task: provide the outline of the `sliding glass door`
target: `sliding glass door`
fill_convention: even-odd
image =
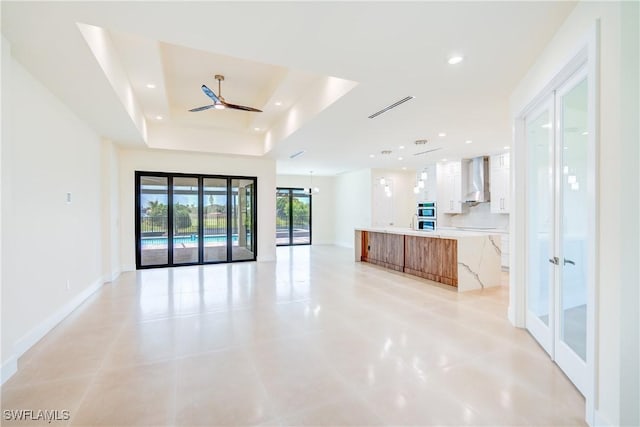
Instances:
[[[311,245],[311,196],[305,189],[291,188],[277,188],[276,237],[276,242],[278,246],[297,245]]]
[[[136,267],[140,268],[256,260],[256,192],[257,178],[251,177],[211,176],[146,172],[136,172]]]

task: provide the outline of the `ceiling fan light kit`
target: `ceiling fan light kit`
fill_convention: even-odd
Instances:
[[[197,112],[207,110],[212,108],[220,110],[226,109],[230,109],[253,112],[261,112],[263,111],[252,107],[238,105],[226,102],[221,93],[221,82],[225,79],[223,75],[215,75],[214,77],[218,82],[218,96],[213,91],[203,84],[201,88],[204,94],[211,99],[215,103],[208,105],[194,108],[189,110],[191,112]]]

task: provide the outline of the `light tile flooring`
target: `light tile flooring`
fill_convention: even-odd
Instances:
[[[461,294],[429,282],[353,261],[352,250],[328,246],[278,248],[278,263],[247,263],[139,271],[123,274],[117,281],[102,288],[19,360],[19,372],[2,387],[2,409],[69,409],[72,425],[559,425],[583,425],[584,401],[569,381],[525,331],[511,327],[506,320],[508,290],[505,286]]]

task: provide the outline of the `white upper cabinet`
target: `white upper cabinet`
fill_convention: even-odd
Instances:
[[[502,153],[504,154],[495,155],[490,157],[490,182],[491,204],[491,213],[497,213],[508,214],[510,209],[510,157],[509,153]]]
[[[438,187],[438,208],[440,212],[452,214],[455,213],[462,213],[463,204],[462,195],[463,174],[462,161],[458,160],[445,163],[440,163],[437,165]]]

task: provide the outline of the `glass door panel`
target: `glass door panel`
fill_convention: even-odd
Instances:
[[[255,259],[254,246],[253,242],[254,236],[252,231],[254,227],[254,181],[249,179],[232,179],[231,182],[231,227],[229,230],[231,234],[232,247],[231,260],[248,260]]]
[[[144,266],[150,266],[165,265],[169,263],[168,254],[168,178],[155,176],[139,176],[139,238],[138,242],[139,254],[139,265]]]
[[[276,196],[276,245],[291,245],[290,227],[291,225],[290,208],[290,189],[278,189]]]
[[[311,217],[311,197],[306,191],[294,189],[291,195],[291,221],[292,225],[291,230],[291,244],[311,244],[311,225],[310,221]]]
[[[588,221],[589,203],[587,190],[588,140],[587,78],[583,77],[576,83],[570,84],[570,90],[559,92],[560,122],[561,168],[563,172],[561,178],[561,220],[562,224],[561,249],[561,295],[560,332],[559,337],[582,361],[586,361],[587,279],[587,249],[589,229]]]
[[[223,178],[203,178],[203,198],[202,202],[203,208],[203,241],[204,247],[203,258],[204,262],[222,262],[227,261],[227,179]]]
[[[527,327],[547,352],[552,353],[552,296],[555,268],[548,260],[554,255],[554,242],[553,238],[554,226],[554,178],[553,171],[554,167],[553,108],[553,99],[551,96],[540,108],[525,119],[526,138],[529,154],[528,231],[528,248],[527,271],[528,280],[527,293]]]
[[[199,202],[198,177],[173,177],[172,194],[173,244],[173,264],[197,263],[199,260],[199,244],[200,240],[199,231]]]

